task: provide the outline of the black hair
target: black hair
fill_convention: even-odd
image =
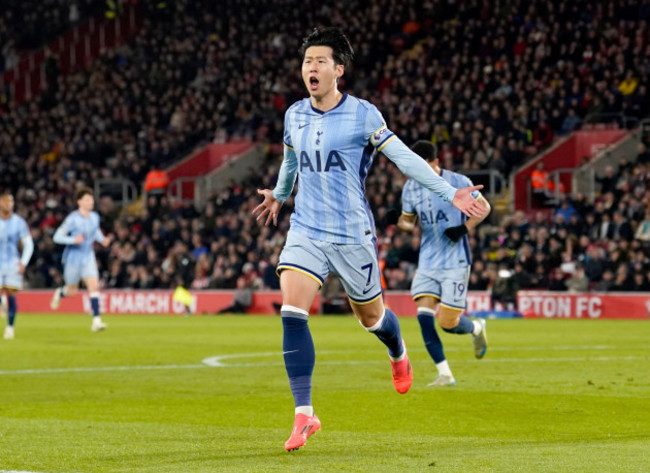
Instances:
[[[311,34],[304,38],[300,50],[301,56],[304,58],[305,53],[308,48],[314,46],[329,46],[333,52],[333,57],[335,64],[347,67],[351,64],[354,56],[354,51],[347,38],[340,28],[334,27],[323,27],[314,29]]]
[[[427,161],[430,162],[438,158],[438,153],[437,146],[433,143],[429,141],[423,140],[418,140],[411,148],[411,150]]]

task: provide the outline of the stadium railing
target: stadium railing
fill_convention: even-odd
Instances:
[[[476,170],[474,171],[462,171],[462,174],[470,178],[475,185],[479,184],[483,184],[484,186],[482,193],[491,201],[503,196],[507,185],[507,182],[502,173],[495,170]]]
[[[137,187],[132,181],[124,178],[101,178],[94,181],[94,191],[96,196],[110,195],[115,203],[120,206],[126,206],[131,204],[137,200],[139,195]]]

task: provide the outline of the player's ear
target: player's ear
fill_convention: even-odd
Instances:
[[[339,65],[336,65],[336,76],[337,80],[341,78],[343,76],[345,67],[341,64],[337,64]]]

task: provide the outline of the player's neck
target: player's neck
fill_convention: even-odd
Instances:
[[[344,95],[335,87],[329,92],[321,97],[310,96],[312,106],[317,109],[323,112],[326,112],[336,107],[341,100]]]
[[[4,220],[7,220],[11,217],[12,213],[0,213],[0,218]]]
[[[90,213],[90,210],[78,209],[78,211],[84,218],[88,218]]]

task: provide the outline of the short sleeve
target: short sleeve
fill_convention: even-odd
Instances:
[[[395,136],[393,132],[389,130],[381,114],[374,105],[370,105],[366,117],[364,128],[365,138],[379,151]]]

